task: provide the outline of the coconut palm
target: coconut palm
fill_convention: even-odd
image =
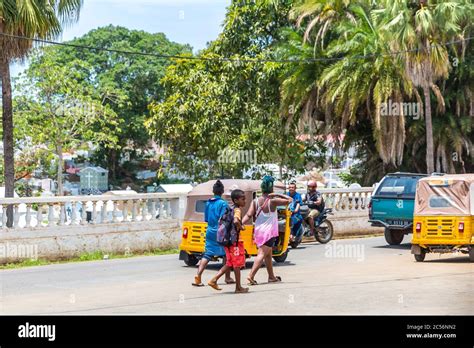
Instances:
[[[355,23],[355,17],[352,11],[353,7],[362,2],[367,3],[367,1],[339,0],[300,0],[294,7],[290,15],[292,18],[296,18],[296,23],[298,27],[307,22],[303,38],[305,42],[310,40],[311,35],[315,32],[314,41],[315,45],[319,43],[324,47],[324,41],[330,29],[338,24],[342,20],[347,19]]]
[[[2,94],[3,112],[2,117],[4,152],[5,197],[13,197],[14,185],[14,150],[12,96],[10,72],[9,66],[12,61],[18,59],[24,59],[33,47],[33,40],[18,38],[18,36],[35,39],[52,39],[58,36],[62,31],[63,26],[77,21],[84,0],[0,0],[0,73],[2,81]],[[12,227],[12,207],[10,206],[7,211],[8,217],[7,226]]]
[[[433,138],[435,153],[435,168],[437,172],[445,172],[450,173],[471,171],[470,165],[474,156],[472,151],[473,147],[474,105],[474,67],[469,63],[474,57],[474,46],[470,45],[464,47],[460,46],[456,47],[452,46],[450,50],[454,56],[459,57],[459,61],[455,60],[449,79],[440,85],[440,89],[445,105],[445,114],[440,114],[438,106],[434,108],[433,127]],[[419,125],[411,124],[408,130],[411,139],[407,142],[407,146],[412,147],[412,152],[416,155],[421,144],[425,144],[423,121]]]
[[[431,101],[431,91],[437,97],[439,109],[443,112],[444,106],[443,97],[436,83],[437,81],[448,79],[450,64],[446,42],[458,39],[462,39],[465,32],[466,23],[470,23],[469,18],[472,18],[472,1],[462,1],[421,0],[417,1],[405,0],[384,0],[382,3],[383,9],[377,11],[376,15],[385,18],[384,29],[392,37],[391,44],[392,50],[404,51],[403,57],[405,61],[405,71],[415,86],[422,89],[424,98],[426,133],[426,157],[427,171],[430,173],[434,171],[434,154],[433,127]]]
[[[337,31],[340,35],[338,40],[333,41],[328,47],[328,55],[335,57],[347,57],[336,62],[325,69],[320,79],[320,86],[322,90],[323,102],[333,108],[335,114],[340,120],[341,131],[355,125],[359,118],[365,118],[373,124],[373,134],[378,152],[384,164],[390,164],[397,167],[402,163],[405,138],[405,116],[402,111],[397,115],[384,116],[382,112],[384,103],[390,102],[399,103],[406,97],[411,97],[413,92],[412,85],[404,72],[399,60],[389,54],[390,48],[385,38],[380,31],[380,24],[372,19],[371,11],[361,6],[353,8],[355,21],[345,21],[339,24]]]
[[[317,82],[321,74],[324,67],[322,63],[310,61],[313,57],[313,48],[306,43],[301,44],[302,37],[299,33],[289,28],[283,32],[283,41],[278,47],[276,55],[283,59],[307,61],[307,63],[293,64],[286,64],[281,74],[281,83],[280,87],[281,97],[281,115],[286,118],[286,125],[296,127],[297,133],[300,134],[309,132],[311,138],[318,127],[318,121],[322,121],[320,115],[324,116],[323,110],[318,109],[318,86]],[[330,122],[326,122],[327,127]]]

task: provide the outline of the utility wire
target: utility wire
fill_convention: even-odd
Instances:
[[[392,56],[407,53],[420,51],[421,48],[391,52],[386,54],[378,54],[356,55],[348,57],[344,57],[300,59],[269,59],[247,58],[240,59],[238,58],[216,57],[185,56],[177,55],[167,55],[143,52],[112,49],[107,48],[75,44],[48,40],[4,33],[0,33],[1,36],[22,40],[27,40],[44,44],[68,47],[85,50],[102,51],[124,55],[131,55],[146,56],[164,59],[175,59],[186,60],[205,61],[230,62],[241,63],[255,63],[259,62],[264,63],[299,63],[308,64],[316,62],[334,61],[348,59],[365,59],[380,56]],[[456,40],[439,44],[434,44],[429,47],[434,47],[442,45],[452,45],[474,39],[474,36],[462,39]]]

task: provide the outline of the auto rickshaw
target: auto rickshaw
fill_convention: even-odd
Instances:
[[[189,266],[195,266],[204,253],[206,232],[207,223],[204,222],[204,214],[206,203],[209,199],[213,197],[212,188],[215,180],[197,185],[187,196],[187,204],[182,229],[182,236],[179,248],[180,252],[179,259]],[[287,207],[278,207],[279,229],[279,237],[277,242],[273,249],[273,258],[276,262],[280,263],[286,260],[288,253],[288,246],[290,235],[290,221],[291,213]],[[229,205],[232,205],[230,194],[233,189],[240,189],[245,192],[246,200],[246,205],[242,210],[243,217],[250,207],[260,188],[260,180],[250,180],[226,179],[220,181],[224,184],[225,191],[222,197],[228,201]],[[254,230],[253,221],[249,221],[241,233],[247,258],[257,255],[257,247],[254,242],[253,233]],[[274,186],[276,190],[279,188],[284,189],[284,185],[276,182]]]
[[[417,261],[422,263],[427,252],[446,253],[458,251],[469,254],[470,261],[474,262],[474,174],[455,174],[451,175],[433,176],[420,179],[417,187],[415,199],[412,246],[411,251]]]

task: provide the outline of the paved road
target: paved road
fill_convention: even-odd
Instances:
[[[276,271],[283,279],[282,283],[266,284],[266,271],[261,269],[256,278],[260,284],[251,288],[248,294],[234,295],[232,285],[223,285],[223,292],[217,292],[209,287],[197,288],[190,286],[196,269],[184,266],[176,255],[154,256],[43,266],[24,269],[0,271],[1,292],[0,314],[154,314],[325,314],[474,314],[474,266],[465,255],[428,255],[424,263],[416,263],[410,253],[409,244],[393,247],[388,247],[382,237],[331,241],[327,246],[314,243],[308,243],[290,252],[287,262],[276,266]],[[203,280],[207,281],[218,270],[218,264],[214,264],[204,275]]]

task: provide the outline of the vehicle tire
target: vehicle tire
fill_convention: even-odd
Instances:
[[[320,226],[318,226],[315,234],[315,238],[319,243],[324,244],[328,243],[333,237],[334,229],[332,223],[328,220],[326,220],[322,222]],[[320,233],[321,229],[323,229],[324,233]]]
[[[420,254],[415,254],[414,256],[416,261],[419,262],[423,262],[425,258],[426,254],[426,253],[425,249],[421,249],[421,250]]]
[[[285,259],[286,261],[288,255],[288,251],[286,251],[286,252],[278,256],[273,256],[273,258],[277,263],[281,263],[285,262]]]
[[[197,257],[194,255],[189,255],[187,260],[184,260],[185,264],[188,266],[196,266],[199,261]]]
[[[390,230],[389,228],[385,228],[385,232],[384,232],[386,240],[389,245],[398,245],[403,241],[404,235],[404,231],[402,230]]]
[[[474,246],[471,246],[471,249],[469,251],[469,258],[470,262],[474,262]]]

